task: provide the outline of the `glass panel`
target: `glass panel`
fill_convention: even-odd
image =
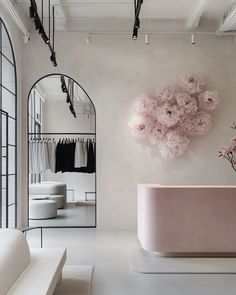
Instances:
[[[5,28],[4,25],[1,26],[2,30],[2,53],[13,63],[14,63],[13,54],[12,55],[12,50],[11,46],[10,41]]]
[[[16,151],[15,147],[9,146],[8,149],[8,173],[10,174],[14,174],[15,172],[15,149]]]
[[[15,175],[10,175],[8,178],[8,185],[9,189],[8,196],[8,204],[16,203],[15,202]]]
[[[2,162],[2,166],[1,175],[6,175],[6,171],[7,173],[6,168],[6,157],[4,156],[3,155],[1,160]]]
[[[2,85],[8,89],[12,92],[15,93],[15,69],[11,63],[4,57],[2,57]]]
[[[2,87],[2,109],[7,112],[8,112],[8,115],[15,118],[15,96],[8,91],[6,90]]]
[[[13,65],[4,57],[2,57],[2,85],[8,89],[12,92],[15,93],[15,70]]]
[[[15,145],[15,120],[14,120],[10,118],[9,119],[9,124],[8,133],[9,131],[8,138],[8,143],[14,145]]]
[[[8,227],[10,228],[14,228],[15,226],[15,204],[8,207]]]
[[[2,189],[5,190],[6,190],[6,176],[3,176],[1,180],[2,182]]]
[[[1,141],[1,146],[4,146],[5,148],[6,144],[6,116],[1,114],[0,112],[0,121],[2,126],[1,126],[2,128],[0,129],[1,135],[0,133]]]

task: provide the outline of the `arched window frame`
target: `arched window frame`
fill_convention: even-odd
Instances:
[[[17,227],[17,80],[15,56],[11,39],[6,26],[0,16],[0,228]],[[4,40],[9,45],[4,48]],[[8,78],[12,76],[12,80]]]

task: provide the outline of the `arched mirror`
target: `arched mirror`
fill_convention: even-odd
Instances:
[[[95,108],[90,98],[81,86],[71,78],[65,75],[57,74],[53,74],[42,78],[33,85],[30,92],[28,102],[28,182],[29,226],[58,227],[96,227],[96,117]]]

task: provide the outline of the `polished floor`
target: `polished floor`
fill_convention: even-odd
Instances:
[[[33,220],[29,220],[29,224],[31,227],[42,226],[53,226],[51,227],[58,226],[62,227],[65,226],[95,226],[95,208],[94,203],[95,202],[86,204],[80,203],[76,205],[75,203],[71,203],[67,204],[67,208],[57,210],[57,216],[58,217],[49,219]]]
[[[44,229],[44,247],[67,247],[67,264],[90,264],[94,265],[94,272],[92,290],[92,295],[188,295],[232,295],[236,294],[236,275],[204,274],[167,274],[143,274],[132,272],[129,267],[128,260],[129,253],[138,247],[138,244],[135,231],[101,231],[93,229]],[[40,246],[40,234],[36,230],[28,234],[28,239],[31,246]]]

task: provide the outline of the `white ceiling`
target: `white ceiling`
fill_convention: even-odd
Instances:
[[[87,31],[92,30],[97,27],[106,27],[113,26],[112,30],[123,24],[123,19],[126,19],[127,27],[131,26],[134,16],[134,9],[133,0],[60,0],[51,0],[51,4],[55,6],[56,24],[56,28],[59,30],[76,30]],[[181,20],[186,23],[198,10],[202,6],[203,8],[200,14],[201,18],[218,24],[224,11],[233,3],[233,0],[144,0],[140,14],[140,18],[153,21],[152,22],[163,20]],[[29,0],[14,0],[16,5],[21,8],[26,16],[28,16]],[[47,0],[44,0],[44,8],[45,22],[48,15],[48,11]],[[36,0],[40,12],[41,10],[41,0]]]

